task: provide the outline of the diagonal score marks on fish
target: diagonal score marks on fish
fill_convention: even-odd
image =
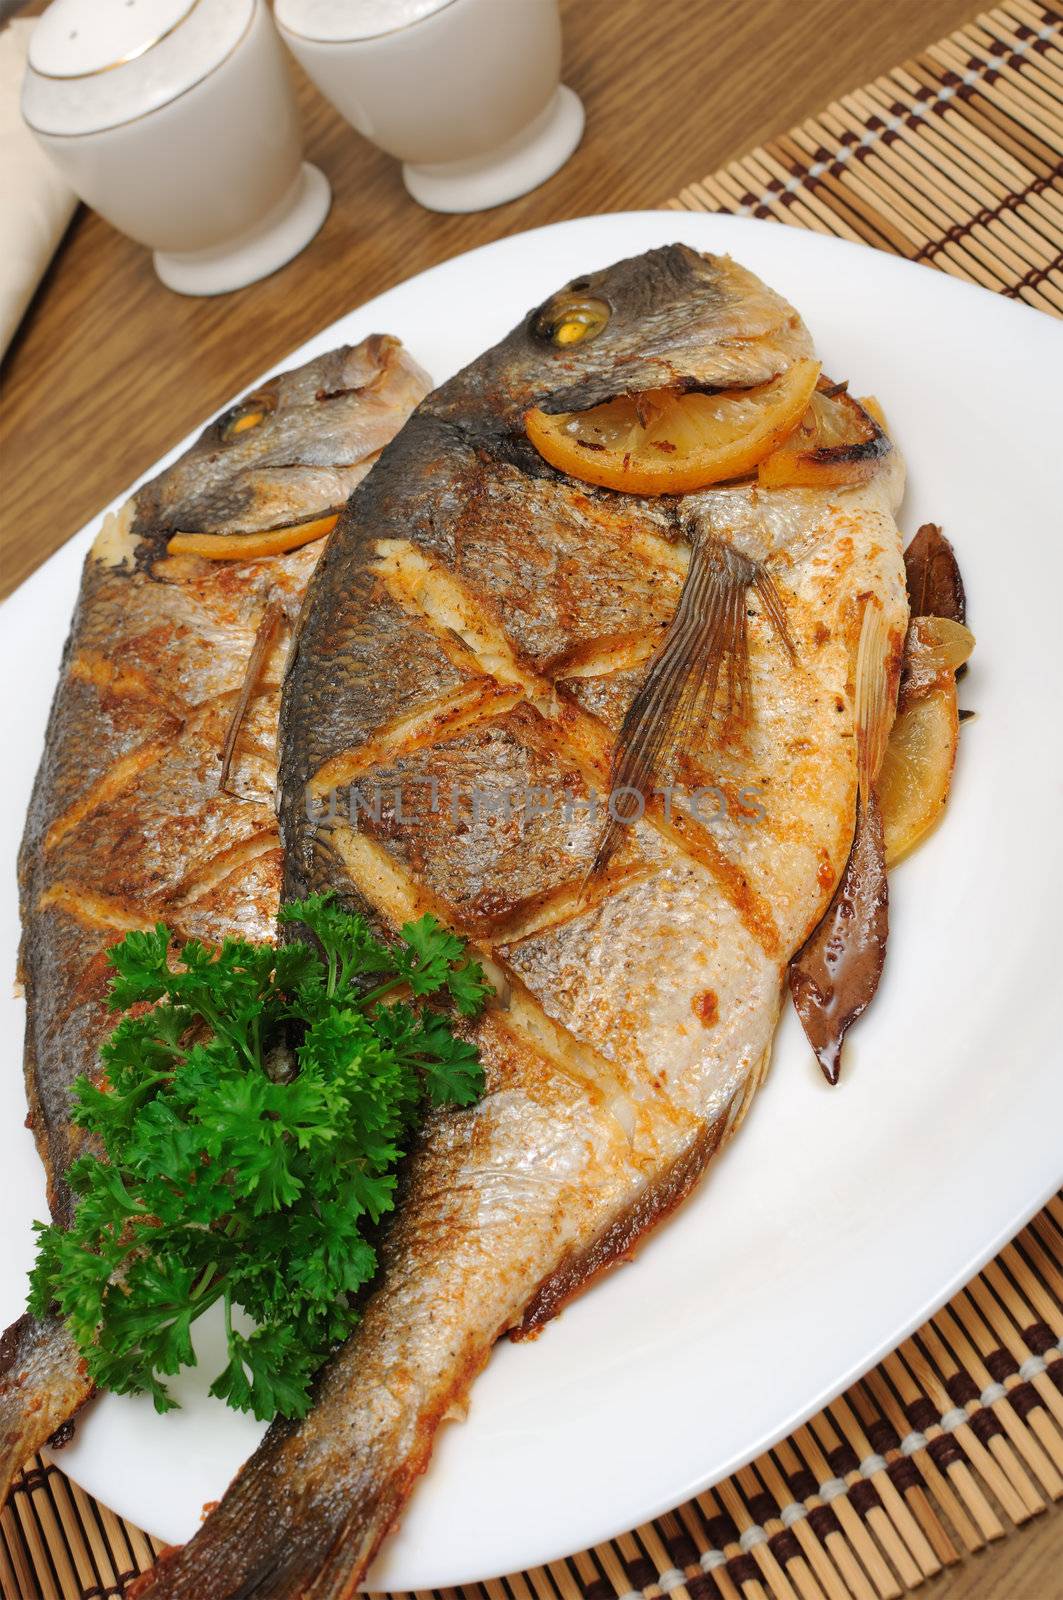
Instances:
[[[89,826],[99,811],[125,799],[145,774],[151,774],[167,761],[175,740],[209,736],[212,724],[220,721],[229,702],[235,698],[237,690],[212,696],[180,719],[167,711],[163,737],[151,737],[114,761],[52,824],[42,840],[42,854],[50,854]],[[103,920],[97,908],[104,902],[90,886],[63,880],[51,883],[38,898],[39,910],[60,904],[68,914],[93,926],[105,926],[120,930],[154,926],[157,914],[147,909],[145,896],[112,896]],[[237,861],[227,865],[230,847],[220,847],[216,854],[193,866],[169,897],[177,905],[196,899],[227,875]],[[250,860],[279,845],[277,831],[268,812],[257,801],[249,801],[248,810],[260,811],[267,826],[239,841],[242,860]]]
[[[639,1103],[654,1098],[653,1118],[669,1117],[681,1125],[694,1123],[690,1115],[668,1105],[658,1096],[648,1095],[646,1086],[580,1038],[546,1010],[509,967],[493,944],[473,937],[467,941],[496,992],[495,1022],[595,1097],[620,1126],[633,1147],[638,1141]],[[391,926],[400,926],[428,911],[447,927],[461,931],[461,920],[454,908],[429,892],[378,843],[361,834],[339,818],[329,825],[324,843],[356,890]]]
[[[614,853],[632,809],[619,810],[629,800],[643,805],[665,778],[670,764],[698,718],[707,723],[714,708],[721,670],[727,669],[727,710],[747,722],[752,711],[748,653],[747,596],[751,588],[759,595],[762,609],[792,662],[796,657],[781,598],[767,567],[729,545],[703,524],[695,528],[689,569],[674,620],[623,720],[611,764],[610,793],[618,798],[616,812],[612,809],[590,873],[592,878],[601,873]]]
[[[75,1199],[65,1176],[84,1141],[70,1121],[70,1088],[77,1075],[97,1072],[99,1046],[115,1023],[106,1005],[109,947],[124,933],[165,919],[180,939],[271,938],[281,882],[280,840],[273,799],[280,681],[294,609],[324,547],[317,542],[267,557],[257,534],[306,524],[336,508],[427,391],[428,378],[394,339],[372,336],[270,380],[253,428],[229,430],[246,405],[209,424],[192,448],[104,520],[86,562],[20,854],[19,877],[23,927],[20,967],[27,999],[26,1080],[34,1136],[47,1172],[53,1220],[69,1220]],[[91,1386],[62,1322],[25,1316],[0,1343],[0,1457],[6,1480],[88,1396]],[[218,560],[168,553],[171,534],[180,528],[225,537]],[[234,769],[228,787],[223,752]]]
[[[490,616],[469,586],[407,540],[376,540],[371,571],[406,613],[428,627],[458,667],[476,672],[480,677],[407,716],[377,727],[365,741],[330,758],[310,777],[305,790],[311,803],[337,790],[380,762],[506,715],[521,699],[529,703],[590,786],[608,791],[617,785],[611,777],[610,731],[595,716],[583,710],[558,681],[524,662],[506,633]],[[675,815],[650,783],[645,786],[645,821],[673,846],[708,869],[721,892],[765,951],[775,953],[779,935],[768,903],[752,889],[740,867],[720,848],[710,828],[693,817]],[[753,585],[767,617],[788,648],[792,650],[778,593],[764,566],[715,539],[705,541],[715,552],[704,574],[699,563],[689,564],[663,541],[643,534],[669,551],[669,566],[688,573],[683,593],[710,586],[719,560],[732,575],[725,584],[732,636],[743,648],[746,637],[746,592]],[[611,664],[614,670],[649,653],[636,639]],[[697,656],[688,652],[683,661],[696,666]],[[728,656],[738,671],[737,650]],[[579,898],[579,879],[571,885]]]

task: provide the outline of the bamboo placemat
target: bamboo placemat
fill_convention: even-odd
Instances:
[[[1058,1196],[990,1266],[900,1349],[803,1428],[745,1469],[672,1513],[590,1551],[523,1574],[443,1593],[439,1600],[618,1600],[848,1600],[893,1600],[1063,1499],[1063,1201]],[[160,1546],[86,1495],[53,1464],[36,1458],[17,1483],[0,1518],[0,1585],[6,1600],[101,1600],[122,1595],[127,1584],[151,1563]]]
[[[1009,0],[900,67],[832,104],[824,112],[680,192],[665,204],[669,209],[724,212],[770,219],[862,242],[921,262],[1063,316],[1063,32],[1060,13],[1027,0]]]
[[[1057,1198],[984,1272],[896,1353],[801,1430],[733,1477],[655,1522],[561,1563],[442,1595],[442,1600],[759,1600],[894,1600],[1063,1498],[1063,1204]],[[1025,0],[1008,2],[790,132],[683,190],[669,208],[754,215],[870,243],[1063,316],[1063,34],[1060,15]],[[54,1465],[36,1457],[16,1485],[0,1517],[0,1585],[5,1600],[110,1600],[153,1561],[159,1544],[87,1496]]]

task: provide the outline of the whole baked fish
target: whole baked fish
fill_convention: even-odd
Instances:
[[[153,1600],[351,1596],[428,1460],[437,1426],[457,1411],[500,1334],[529,1334],[682,1199],[742,1117],[766,1069],[789,960],[821,918],[849,856],[857,804],[856,656],[869,611],[878,617],[890,717],[907,614],[901,544],[893,516],[902,481],[895,451],[858,488],[761,490],[749,481],[675,499],[641,499],[579,484],[548,467],[524,437],[527,408],[566,411],[660,388],[712,390],[761,384],[813,352],[796,312],[739,265],[674,245],[578,279],[422,404],[349,503],[310,586],[283,698],[281,811],[287,895],[332,889],[386,932],[428,910],[470,938],[498,992],[474,1033],[487,1072],[487,1094],[475,1108],[433,1116],[410,1162],[363,1321],[320,1376],[314,1409],[302,1422],[278,1420],[201,1530],[143,1581]],[[615,776],[634,774],[662,790],[625,796],[618,834],[603,800]]]
[[[99,1045],[116,1021],[105,1005],[108,948],[127,931],[164,920],[186,937],[272,939],[282,878],[275,803],[276,727],[282,666],[299,602],[335,514],[430,384],[395,339],[375,336],[280,375],[211,423],[191,449],[107,519],[87,559],[18,863],[24,933],[19,964],[27,998],[25,1069],[31,1123],[47,1174],[52,1219],[68,1222],[74,1204],[65,1176],[86,1135],[70,1123],[70,1088],[77,1075],[97,1071]],[[24,1461],[91,1393],[83,1364],[62,1322],[23,1315],[0,1341],[0,1448],[5,1486]],[[230,559],[205,559],[196,548],[223,550]]]

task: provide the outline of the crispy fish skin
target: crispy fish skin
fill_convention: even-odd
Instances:
[[[591,343],[556,349],[535,339],[535,316],[424,402],[353,497],[311,585],[282,703],[282,824],[287,894],[333,889],[387,931],[428,909],[471,938],[500,994],[475,1028],[488,1088],[477,1107],[432,1115],[411,1158],[363,1322],[320,1375],[314,1409],[300,1424],[278,1419],[198,1534],[141,1582],[154,1600],[336,1600],[352,1595],[428,1459],[439,1422],[457,1411],[500,1334],[531,1331],[682,1199],[744,1114],[767,1065],[788,960],[820,918],[849,854],[857,791],[851,672],[863,606],[871,595],[898,642],[908,620],[900,542],[893,516],[902,474],[896,454],[869,484],[850,491],[715,489],[679,502],[643,502],[565,480],[529,451],[519,422],[527,405],[565,410],[668,382],[757,383],[812,349],[797,313],[736,264],[675,245],[577,281],[612,307],[608,327]],[[714,784],[733,804],[719,827],[651,804],[597,880],[590,875],[602,827],[588,811],[591,787],[606,791],[614,738],[680,597],[696,526],[767,569],[785,606],[792,661],[754,589],[746,599],[752,717],[740,721],[723,703],[691,734],[678,776],[691,787]],[[477,815],[475,787],[567,793],[571,804]],[[742,789],[758,795],[758,823],[742,812]]]
[[[52,1218],[68,1224],[74,1205],[65,1176],[85,1137],[69,1120],[69,1089],[78,1075],[97,1071],[99,1047],[115,1021],[105,1004],[108,948],[128,930],[164,920],[183,934],[214,943],[229,935],[268,941],[273,935],[281,881],[281,855],[275,810],[276,734],[280,681],[292,625],[278,626],[243,720],[226,790],[219,788],[221,747],[263,613],[270,605],[293,617],[322,546],[321,541],[271,559],[220,561],[166,556],[165,545],[173,531],[214,532],[304,520],[338,508],[429,386],[427,377],[392,338],[373,336],[278,377],[209,426],[187,453],[108,519],[87,559],[20,854],[19,874],[23,932],[19,971],[27,994],[25,1069],[31,1123],[47,1175]],[[0,1344],[0,1450],[5,1482],[92,1391],[64,1324],[27,1315],[14,1324]],[[232,421],[260,414],[260,420],[232,432]]]

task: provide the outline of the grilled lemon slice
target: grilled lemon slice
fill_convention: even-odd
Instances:
[[[750,472],[785,439],[804,415],[815,389],[820,365],[803,357],[772,381],[745,390],[730,390],[709,394],[660,389],[619,397],[584,412],[549,414],[536,407],[524,416],[528,437],[542,456],[555,468],[573,477],[614,490],[645,495],[686,493]]]
[[[947,803],[958,744],[957,688],[950,673],[929,692],[901,709],[894,722],[877,782],[877,791],[883,820],[886,860],[889,867],[913,850],[938,821]]]
[[[758,482],[767,487],[823,487],[866,482],[891,447],[887,434],[870,409],[847,393],[843,386],[820,384],[799,423],[782,445],[758,464]]]
[[[214,560],[250,560],[285,553],[321,538],[332,531],[339,517],[339,512],[305,522],[260,532],[229,534],[178,533],[172,536],[167,545],[167,554],[171,556],[191,555]]]

